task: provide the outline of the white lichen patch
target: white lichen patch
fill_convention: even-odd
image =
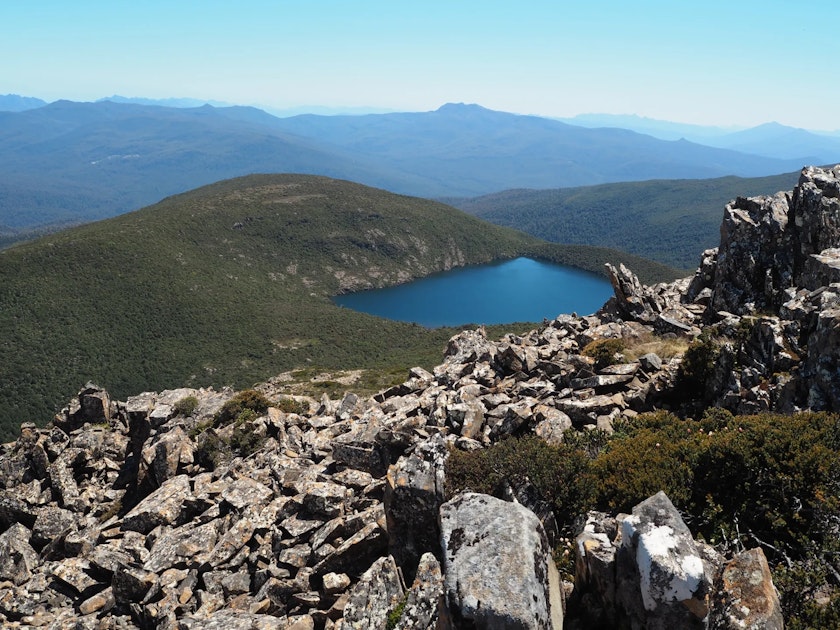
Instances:
[[[659,603],[688,600],[693,598],[704,576],[704,570],[701,558],[693,554],[684,555],[676,551],[680,546],[673,529],[668,526],[652,527],[649,531],[639,535],[636,559],[640,574],[640,584],[644,605],[647,610],[654,610]],[[625,519],[624,528],[634,528],[635,523],[628,525]]]

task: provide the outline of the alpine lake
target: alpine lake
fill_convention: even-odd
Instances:
[[[341,306],[388,319],[415,323],[429,328],[470,324],[500,324],[516,322],[540,322],[565,313],[590,314],[598,310],[613,293],[610,282],[602,276],[570,267],[521,257],[511,260],[462,268],[440,273],[397,286],[335,296],[332,301]]]

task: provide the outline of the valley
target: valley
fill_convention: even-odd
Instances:
[[[175,384],[243,387],[285,371],[309,367],[327,370],[357,368],[385,370],[435,364],[454,329],[433,329],[381,319],[333,306],[329,296],[348,291],[387,286],[455,267],[526,255],[602,273],[605,262],[632,264],[649,281],[675,278],[674,269],[613,250],[550,244],[513,230],[494,226],[439,203],[402,196],[340,180],[305,175],[259,175],[225,181],[172,197],[145,209],[68,230],[0,251],[0,328],[5,331],[0,350],[0,434],[9,438],[23,420],[48,420],[79,385],[93,379],[118,395]]]

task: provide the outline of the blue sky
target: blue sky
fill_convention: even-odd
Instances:
[[[46,99],[92,100],[114,94],[155,98],[188,97],[280,108],[314,105],[333,107],[371,107],[404,111],[428,111],[448,102],[477,103],[492,109],[549,116],[571,116],[581,113],[633,114],[681,122],[747,126],[772,121],[813,129],[840,129],[840,82],[838,78],[840,2],[804,3],[789,0],[621,1],[589,0],[515,3],[490,0],[407,1],[331,0],[191,0],[185,1],[3,0],[0,4],[0,93],[14,93]]]

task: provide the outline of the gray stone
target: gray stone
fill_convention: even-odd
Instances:
[[[394,630],[426,630],[437,627],[438,619],[442,614],[446,616],[444,596],[444,583],[440,565],[436,558],[430,553],[426,553],[421,557],[414,581],[406,595],[404,608],[401,615],[394,626]]]
[[[402,457],[389,469],[386,479],[384,504],[388,527],[390,553],[404,572],[408,579],[412,579],[421,556],[427,552],[440,553],[438,518],[439,509],[444,500],[444,470],[448,452],[445,444],[439,435],[416,448],[412,456]]]
[[[40,560],[38,555],[29,543],[31,531],[20,523],[16,523],[0,535],[0,581],[8,580],[19,586],[30,579],[34,570],[39,566]]]
[[[74,526],[76,519],[72,512],[55,506],[46,506],[38,510],[38,515],[33,526],[32,535],[32,543],[39,548],[48,544],[70,530]]]
[[[562,611],[552,610],[549,582],[549,564],[553,563],[545,536],[537,518],[526,508],[485,495],[467,493],[456,497],[441,507],[441,534],[445,567],[445,588],[448,605],[454,617],[467,620],[478,628],[562,628]]]
[[[217,530],[214,521],[203,525],[186,524],[169,530],[157,537],[151,547],[148,558],[144,565],[145,570],[160,573],[172,567],[191,567],[198,564],[199,559],[210,555],[217,542]]]
[[[118,568],[113,577],[112,586],[114,598],[119,603],[126,603],[139,602],[145,598],[157,585],[157,575],[134,566],[124,566]]]
[[[620,572],[622,563],[634,575],[638,575],[639,590],[619,584],[618,600],[630,617],[635,618],[652,630],[676,628],[704,628],[703,621],[708,612],[707,597],[712,588],[715,567],[710,566],[673,504],[662,491],[633,508],[632,514],[620,520],[621,544],[618,559]],[[638,606],[640,596],[642,607]]]
[[[388,541],[386,532],[381,524],[374,522],[366,525],[338,546],[335,550],[314,566],[315,574],[322,575],[330,572],[339,573],[361,573],[364,567],[368,567],[373,561],[387,551]]]
[[[189,516],[184,504],[191,493],[188,475],[179,475],[167,481],[124,516],[122,523],[122,529],[137,531],[144,534],[149,532],[157,526],[175,524],[186,521]]]
[[[644,370],[648,373],[658,371],[662,368],[662,359],[655,353],[651,352],[639,357],[639,363]]]
[[[361,577],[356,585],[351,589],[347,603],[344,609],[342,629],[367,630],[374,628],[384,628],[390,612],[395,609],[402,598],[404,591],[395,562],[392,557],[386,556],[376,561]]]

